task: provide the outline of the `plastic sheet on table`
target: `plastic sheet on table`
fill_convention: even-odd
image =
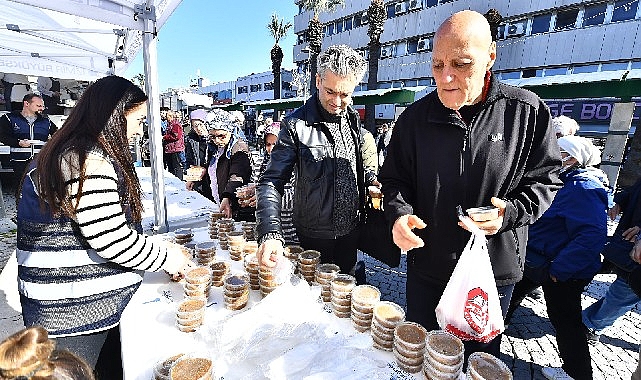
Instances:
[[[294,281],[283,284],[250,309],[231,315],[221,321],[203,326],[200,335],[212,352],[212,357],[216,358],[216,376],[228,379],[281,379],[285,378],[310,379],[389,379],[391,373],[386,361],[379,359],[371,348],[371,341],[366,334],[346,333],[344,326],[339,326],[339,320],[323,310],[323,304],[319,301],[320,287],[311,287],[304,281]]]

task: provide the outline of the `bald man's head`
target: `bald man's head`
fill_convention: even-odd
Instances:
[[[483,91],[485,74],[492,66],[496,58],[496,45],[492,41],[490,27],[485,17],[477,12],[466,10],[454,14],[444,21],[436,32],[432,57],[432,70],[437,86],[437,91],[439,98],[446,107],[457,110],[463,106],[479,102]]]

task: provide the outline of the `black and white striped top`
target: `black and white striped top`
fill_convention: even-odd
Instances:
[[[121,314],[142,280],[142,271],[157,271],[162,269],[175,273],[185,264],[185,258],[178,248],[172,248],[137,232],[130,227],[122,208],[118,188],[118,176],[112,163],[98,151],[89,152],[85,165],[86,178],[77,205],[77,213],[73,219],[51,216],[49,211],[40,208],[36,184],[37,170],[32,170],[25,179],[17,214],[18,227],[17,246],[17,255],[19,267],[18,279],[25,326],[40,325],[45,327],[53,337],[83,334],[104,330],[117,325]],[[78,193],[79,175],[78,157],[74,155],[66,155],[62,160],[69,195],[73,200]]]

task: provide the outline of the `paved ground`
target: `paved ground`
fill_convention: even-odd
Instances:
[[[513,369],[515,379],[543,379],[540,370],[542,366],[560,366],[554,331],[547,318],[546,309],[543,301],[526,298],[515,314],[511,323],[504,335],[501,346],[501,358]],[[590,348],[592,356],[592,365],[595,379],[629,379],[631,373],[636,367],[639,356],[639,343],[641,339],[641,316],[636,308],[617,321],[602,337],[602,342]],[[399,268],[391,268],[369,257],[365,257],[368,282],[380,288],[384,299],[405,306],[405,295],[406,263],[403,259]],[[15,216],[15,200],[5,189],[4,194],[6,218],[0,217],[0,271],[4,269],[6,260],[15,248],[15,226],[11,221],[11,217]],[[22,328],[21,315],[7,304],[6,296],[0,289],[0,339]],[[614,280],[614,275],[598,275],[585,292],[582,305],[586,307],[602,296],[610,283]]]

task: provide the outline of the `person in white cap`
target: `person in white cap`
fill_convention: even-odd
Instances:
[[[515,285],[506,321],[510,317],[527,293],[541,284],[543,288],[549,319],[555,329],[559,353],[563,363],[562,368],[546,367],[541,370],[547,379],[592,379],[591,361],[587,340],[581,318],[581,293],[601,267],[600,254],[607,241],[607,213],[610,197],[610,193],[605,174],[594,166],[600,164],[600,152],[589,139],[577,136],[565,136],[558,139],[563,163],[560,178],[565,184],[557,193],[550,207],[537,222],[530,226],[526,254],[524,278]]]
[[[558,116],[552,119],[552,125],[558,138],[565,136],[574,135],[578,132],[579,128],[580,128],[577,122],[573,119],[563,115]]]

